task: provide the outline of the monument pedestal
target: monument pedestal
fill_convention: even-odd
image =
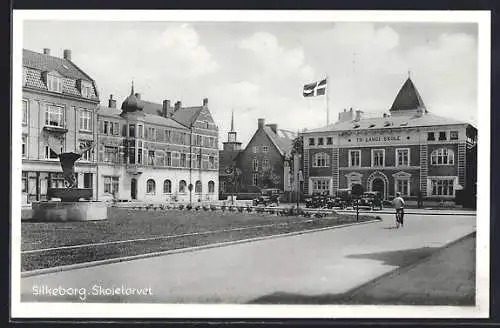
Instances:
[[[50,201],[44,202],[33,203],[32,206],[33,213],[32,220],[53,222],[76,221],[82,221],[105,220],[108,216],[107,212],[108,208],[107,204],[103,202],[90,202],[86,201],[76,202],[65,202]]]

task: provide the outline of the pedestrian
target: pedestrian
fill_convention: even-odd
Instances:
[[[403,228],[404,208],[404,204],[405,204],[404,200],[401,196],[401,192],[396,192],[396,196],[393,200],[393,205],[396,211],[396,226],[398,229],[400,224]],[[398,213],[399,215],[399,221],[398,218]]]

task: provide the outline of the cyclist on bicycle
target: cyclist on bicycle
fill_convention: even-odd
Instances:
[[[400,224],[402,226],[403,226],[404,208],[404,200],[401,196],[401,193],[397,191],[396,196],[393,200],[393,204],[395,209],[396,209],[396,225],[398,229]],[[398,218],[398,213],[399,215],[399,221]]]

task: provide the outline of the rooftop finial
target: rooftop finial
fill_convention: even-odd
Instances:
[[[134,95],[134,83],[132,79],[131,86],[131,95]]]
[[[234,109],[232,109],[231,124],[231,130],[229,131],[234,132]]]
[[[412,71],[408,70],[408,77],[410,80],[411,76],[411,72]]]

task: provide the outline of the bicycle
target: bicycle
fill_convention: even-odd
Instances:
[[[399,228],[400,225],[403,226],[403,210],[401,207],[400,209],[396,209],[396,214],[395,212],[396,220],[396,228]]]

